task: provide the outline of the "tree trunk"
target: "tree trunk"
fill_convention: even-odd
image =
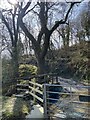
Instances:
[[[39,70],[38,68],[38,74],[42,74],[46,73],[46,67],[45,62],[45,58],[43,58],[43,59],[39,57],[37,60],[38,60],[38,66]]]
[[[45,56],[43,59],[39,57],[37,60],[38,62],[38,73],[39,75],[44,74],[48,73],[47,72],[47,70],[45,62]],[[43,84],[43,83],[47,83],[47,78],[45,76],[41,76],[38,80],[38,83]]]

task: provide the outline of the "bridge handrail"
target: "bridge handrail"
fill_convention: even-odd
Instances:
[[[29,83],[33,84],[34,85],[38,86],[42,88],[42,85],[34,82],[29,81]]]
[[[34,81],[30,81],[29,79],[29,89],[30,93],[29,91],[30,95],[34,96],[33,97],[34,104],[36,101],[36,99],[43,103],[43,98],[39,97],[36,93],[40,93],[38,94],[43,95],[43,90],[42,92],[43,85],[40,84],[36,82],[35,78]],[[33,86],[32,87],[32,85],[33,85]],[[39,90],[39,88],[40,88],[40,89]]]
[[[43,94],[43,92],[37,89],[32,88],[34,87],[29,86],[30,89],[33,89],[31,90],[39,93],[39,94]]]
[[[43,99],[39,97],[31,92],[30,93],[30,94],[41,102],[43,103]]]
[[[57,74],[55,73],[49,73],[45,74],[33,75],[30,77],[19,77],[19,79],[26,80],[30,80],[34,78],[38,78],[46,76],[57,76]]]

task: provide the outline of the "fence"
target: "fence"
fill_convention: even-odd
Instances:
[[[77,117],[82,118],[89,118],[90,116],[90,105],[89,107],[90,103],[89,105],[90,99],[90,95],[88,95],[88,88],[90,91],[90,86],[83,86],[69,85],[65,85],[61,86],[63,85],[51,84],[44,84],[44,91],[43,89],[44,93],[44,114],[45,118],[74,118],[72,117],[77,118]],[[73,92],[74,87],[75,88],[77,88],[76,92]],[[88,97],[88,100],[84,100],[86,99],[83,97]],[[84,94],[82,91],[83,88]]]
[[[35,82],[35,79],[34,82],[29,81],[29,89],[30,93],[29,91],[30,95],[34,96],[33,97],[34,104],[36,101],[36,99],[43,103],[43,99],[37,95],[37,93],[41,94],[43,97],[43,92],[42,88],[43,86],[42,85]]]
[[[38,81],[39,82],[41,78],[41,81],[45,82],[49,84],[50,83],[57,82],[58,79],[56,74],[51,74],[50,72],[50,74],[36,75],[29,78],[29,89],[30,93],[29,91],[30,95],[34,96],[33,97],[33,100],[35,104],[36,100],[39,100],[42,104],[44,102],[43,99],[44,95],[43,94],[43,84],[40,84],[36,82]],[[42,80],[42,78],[43,78],[43,79]]]
[[[41,102],[44,108],[44,117],[47,118],[55,118],[59,117],[59,118],[78,117],[86,118],[90,117],[90,102],[90,94],[87,93],[90,93],[90,86],[85,86],[79,85],[81,86],[75,85],[68,79],[63,79],[59,77],[56,76],[58,75],[52,74],[45,74],[43,75],[33,76],[29,78],[24,78],[29,81],[29,92],[30,94],[33,98],[33,102],[36,103],[37,101]],[[47,83],[48,84],[39,84],[39,82],[37,82],[41,80]],[[86,99],[87,97],[88,99],[88,100]]]

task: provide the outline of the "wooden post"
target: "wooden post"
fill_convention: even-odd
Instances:
[[[34,77],[34,82],[33,86],[34,90],[33,89],[33,94],[36,95],[36,90],[35,92],[36,86],[36,79]],[[33,99],[34,105],[36,102],[36,98],[34,96]]]
[[[56,76],[56,83],[58,83],[58,76]]]

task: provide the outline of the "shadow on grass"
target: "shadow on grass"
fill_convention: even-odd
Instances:
[[[4,111],[2,115],[2,120],[24,120],[26,115],[30,112],[29,104],[21,98],[9,97],[11,98],[8,98],[5,102],[3,108],[4,106]]]

